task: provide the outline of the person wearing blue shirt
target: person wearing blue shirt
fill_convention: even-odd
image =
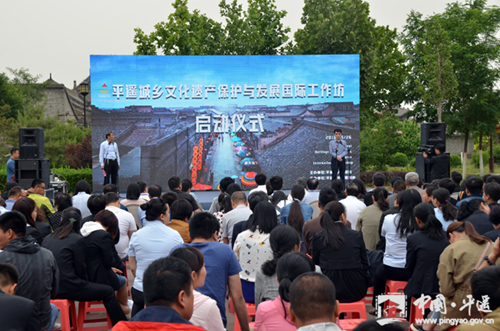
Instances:
[[[15,160],[19,158],[19,149],[14,147],[10,150],[11,156],[7,162],[7,181],[14,181],[15,169]]]
[[[299,204],[303,215],[304,223],[311,219],[314,211],[312,206],[306,203],[303,203],[302,200],[305,195],[305,191],[303,187],[299,185],[293,185],[292,189],[290,194],[293,199],[294,203],[288,204],[281,208],[280,213],[281,213],[280,220],[280,225],[290,225],[294,227],[293,225],[289,224],[288,220],[291,209],[295,202]],[[302,234],[302,231],[298,232]]]
[[[345,176],[346,162],[345,157],[348,152],[347,143],[342,139],[342,133],[341,129],[335,129],[334,132],[335,140],[330,141],[329,146],[329,152],[332,157],[331,162],[332,176],[332,180],[335,180],[337,177],[337,173],[339,173],[340,179],[345,183]]]

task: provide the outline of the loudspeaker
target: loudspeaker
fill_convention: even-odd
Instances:
[[[44,159],[44,129],[40,128],[19,128],[19,141],[20,159]]]
[[[15,179],[23,189],[27,189],[31,188],[32,181],[35,179],[39,179],[43,180],[48,190],[50,183],[50,159],[30,159],[26,160],[16,159],[15,162]]]
[[[440,143],[444,144],[446,147],[446,123],[421,123],[421,145],[428,145],[435,146]]]

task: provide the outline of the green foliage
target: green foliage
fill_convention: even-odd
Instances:
[[[415,154],[416,154],[420,145],[420,127],[415,121],[405,120],[400,128],[402,135],[393,141],[392,145],[395,151],[400,153],[404,153],[408,158],[408,159],[415,158]]]
[[[68,167],[62,167],[58,168],[51,168],[51,172],[52,172],[58,175],[59,179],[68,181],[70,185],[69,192],[73,192],[75,188],[77,182],[81,180],[85,180],[92,186],[92,168],[90,167],[77,169],[73,169]],[[2,174],[0,171],[0,176]]]
[[[493,149],[493,154],[495,164],[496,163],[500,163],[500,145],[495,145]]]
[[[451,154],[450,157],[450,167],[457,167],[461,166],[462,162],[461,163],[461,158],[460,156],[455,154]]]
[[[408,165],[409,161],[407,156],[406,155],[406,154],[398,152],[390,156],[389,163],[390,166],[395,167],[404,167]]]
[[[475,167],[479,168],[479,152],[472,154],[472,163]],[[489,153],[487,151],[483,151],[483,166],[488,165],[490,157]],[[450,164],[451,166],[451,163]]]

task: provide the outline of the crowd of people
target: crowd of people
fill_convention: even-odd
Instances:
[[[168,181],[169,190],[165,194],[159,185],[149,186],[142,181],[128,185],[125,199],[121,199],[116,184],[106,184],[102,194],[93,194],[87,181],[79,181],[72,196],[59,192],[51,202],[44,194],[46,183],[37,179],[27,191],[9,181],[5,198],[0,201],[0,325],[12,325],[13,330],[53,330],[60,312],[50,299],[66,299],[80,302],[102,301],[115,330],[132,330],[136,327],[166,330],[173,324],[183,324],[183,329],[193,330],[222,331],[227,328],[226,304],[229,300],[242,331],[250,330],[246,304],[254,303],[256,307],[254,330],[341,330],[337,324],[339,303],[361,302],[373,285],[373,314],[378,296],[384,294],[387,280],[405,281],[408,312],[413,301],[424,296],[439,301],[444,309],[432,311],[432,317],[445,320],[481,318],[494,320],[498,324],[476,325],[474,329],[500,330],[500,267],[495,266],[500,260],[500,176],[470,177],[463,181],[459,173],[423,186],[417,173],[409,172],[402,178],[393,178],[389,184],[382,173],[373,174],[373,190],[367,190],[362,180],[354,180],[346,185],[338,178],[322,190],[316,178],[299,178],[289,194],[283,192],[283,179],[278,175],[268,179],[263,173],[256,176],[257,187],[247,194],[229,176],[219,182],[220,192],[206,213],[192,191],[192,182],[173,176]],[[389,330],[374,320],[359,324],[356,330]],[[472,304],[467,310],[462,307],[467,300],[485,301],[489,295],[489,306]],[[128,264],[134,279],[129,300],[126,272]],[[436,324],[411,325],[411,330],[433,330]],[[440,323],[440,330],[448,330],[452,324]],[[468,330],[473,327],[464,323],[457,330]]]

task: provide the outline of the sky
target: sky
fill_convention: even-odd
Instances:
[[[24,0],[22,1],[2,1],[0,8],[1,15],[0,24],[0,72],[7,72],[7,68],[27,68],[33,75],[41,75],[41,80],[47,80],[51,73],[54,80],[71,88],[75,79],[78,83],[89,75],[90,55],[132,55],[137,45],[133,44],[134,28],[139,27],[149,34],[153,30],[156,23],[167,20],[169,14],[173,12],[172,1],[145,0],[140,2],[129,0],[88,0],[83,2],[56,0]],[[412,10],[419,11],[426,16],[441,12],[451,0],[366,0],[370,5],[371,16],[376,20],[378,25],[387,25],[400,31],[404,25],[408,14]],[[287,16],[283,19],[284,25],[291,27],[291,34],[301,27],[300,21],[304,0],[275,0],[278,9],[287,11]],[[218,4],[221,0],[189,0],[189,10],[197,9],[209,17],[220,21],[220,17]],[[489,0],[488,5],[500,5],[500,0]],[[239,0],[244,6],[247,1]]]

